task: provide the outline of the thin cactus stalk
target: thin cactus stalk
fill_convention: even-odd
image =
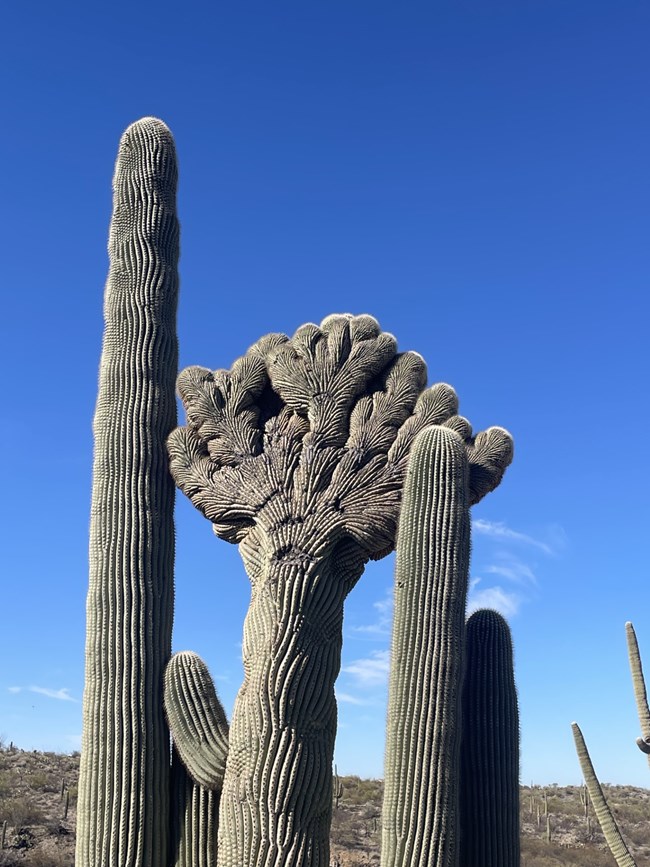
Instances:
[[[220,792],[206,788],[195,782],[189,774],[176,749],[174,749],[172,758],[171,783],[172,800],[171,847],[172,856],[171,862],[174,867],[215,867],[217,862],[218,822]]]
[[[68,815],[70,799],[70,794],[69,790],[66,790],[65,795],[63,813],[63,819],[66,820]]]
[[[514,675],[512,641],[508,624],[498,612],[490,610],[478,610],[471,615],[466,624],[466,666],[463,686],[460,813],[461,817],[460,860],[463,867],[520,867],[519,736],[519,715]],[[545,792],[545,813],[548,806]]]
[[[650,710],[648,702],[642,663],[635,631],[632,622],[626,622],[626,632],[629,660],[638,715],[642,733],[641,737],[637,738],[637,744],[642,751],[647,754],[648,761],[650,765]]]
[[[170,467],[176,482],[224,539],[238,543],[252,586],[250,608],[244,624],[243,652],[245,679],[233,709],[219,820],[218,867],[322,867],[329,863],[329,830],[332,808],[332,767],[336,717],[334,683],[340,667],[343,603],[369,559],[379,559],[394,547],[401,494],[410,448],[418,432],[435,423],[455,431],[467,465],[466,498],[474,503],[498,484],[512,455],[510,436],[498,427],[474,436],[467,421],[456,415],[457,399],[452,389],[441,384],[423,392],[427,368],[416,353],[397,354],[394,337],[382,333],[373,317],[341,315],[301,327],[291,339],[281,334],[264,337],[226,372],[191,367],[179,376],[178,389],[186,409],[188,426],[175,431],[169,438]]]
[[[343,784],[340,780],[338,774],[336,764],[335,766],[334,776],[333,783],[333,789],[334,807],[338,810],[343,793],[344,789]]]
[[[173,139],[165,124],[147,117],[129,127],[121,139],[114,177],[114,207],[109,240],[110,267],[105,296],[105,327],[98,398],[94,422],[95,444],[90,536],[90,576],[87,609],[86,667],[78,812],[76,863],[87,867],[161,867],[168,859],[169,793],[169,733],[163,711],[163,672],[170,655],[173,610],[174,486],[168,471],[165,441],[176,420],[174,383],[177,367],[176,313],[178,284],[177,271],[179,230],[175,209],[177,170]]]
[[[394,613],[386,743],[385,780],[382,826],[381,867],[454,867],[458,864],[457,827],[459,789],[461,676],[463,671],[465,610],[469,562],[470,527],[467,459],[461,438],[453,430],[433,426],[419,435],[412,451],[400,519],[397,552]]]
[[[592,805],[609,848],[619,867],[636,867],[636,863],[629,851],[624,841],[619,828],[608,805],[595,771],[583,736],[579,726],[574,722],[572,727],[575,744],[581,768]]]

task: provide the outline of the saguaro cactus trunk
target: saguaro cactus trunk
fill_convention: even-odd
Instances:
[[[114,208],[109,239],[110,267],[105,296],[105,327],[98,398],[94,422],[95,444],[90,539],[90,578],[87,605],[86,672],[84,699],[76,863],[82,867],[164,867],[168,857],[170,743],[163,711],[163,672],[170,655],[173,608],[174,486],[169,472],[165,441],[176,420],[174,385],[177,367],[176,317],[178,285],[179,230],[175,209],[177,170],[173,139],[165,124],[147,117],[128,128],[121,139],[114,177]]]
[[[457,840],[458,819],[461,681],[464,653],[464,621],[468,579],[470,534],[468,462],[462,438],[446,427],[433,427],[420,434],[413,447],[406,481],[398,534],[394,618],[389,688],[381,867],[455,867],[458,863]]]

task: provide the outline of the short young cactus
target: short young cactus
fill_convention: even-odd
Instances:
[[[460,794],[460,863],[465,867],[520,867],[519,734],[518,704],[514,676],[512,641],[508,624],[498,612],[484,609],[473,613],[466,623],[466,666],[463,686]]]

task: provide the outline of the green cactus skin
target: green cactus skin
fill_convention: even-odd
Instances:
[[[177,169],[173,138],[162,121],[145,117],[128,128],[121,139],[114,177],[114,207],[109,240],[110,267],[105,296],[105,327],[94,428],[95,444],[90,537],[90,574],[87,607],[86,666],[78,811],[76,863],[85,867],[160,867],[167,863],[169,846],[169,733],[163,711],[163,673],[171,652],[174,539],[173,516],[174,487],[168,469],[165,441],[176,420],[174,383],[177,367],[176,315],[178,286],[179,231],[175,208]]]
[[[343,314],[300,327],[292,339],[276,334],[262,338],[227,372],[192,367],[180,374],[177,387],[186,409],[188,425],[169,436],[170,468],[176,482],[225,540],[238,543],[252,586],[251,605],[244,624],[243,652],[245,679],[233,709],[219,823],[218,867],[326,867],[329,862],[329,830],[332,808],[332,765],[336,720],[334,682],[340,667],[343,602],[369,559],[385,556],[394,545],[402,486],[410,449],[418,432],[432,424],[445,424],[469,461],[468,495],[479,497],[497,485],[511,457],[511,440],[497,427],[473,437],[468,421],[456,415],[457,400],[452,388],[441,384],[424,391],[427,367],[416,353],[397,354],[394,337],[381,332],[373,317]]]
[[[466,665],[462,696],[461,777],[460,786],[460,863],[465,867],[520,867],[519,754],[519,717],[513,665],[512,641],[508,624],[497,611],[479,610],[469,617],[466,626]]]
[[[167,666],[164,681],[164,706],[174,745],[192,779],[205,789],[221,791],[228,748],[228,725],[225,713],[216,693],[213,681],[205,664],[195,653],[185,651],[174,655]]]
[[[593,807],[609,848],[619,867],[637,867],[636,863],[629,851],[623,839],[618,826],[607,803],[593,766],[584,738],[578,724],[574,721],[572,728],[576,748],[581,768]]]
[[[642,735],[636,741],[642,752],[646,753],[650,765],[650,710],[648,706],[647,694],[641,658],[635,631],[632,622],[626,622],[626,634],[629,660],[637,709]]]
[[[186,769],[175,747],[172,756],[171,784],[172,798],[172,822],[171,826],[172,842],[172,864],[176,867],[215,867],[217,860],[218,820],[220,792],[203,787],[193,781]]]
[[[398,531],[394,613],[386,743],[385,782],[382,827],[382,867],[454,867],[457,863],[457,834],[461,683],[464,654],[465,609],[468,580],[470,536],[468,461],[462,438],[450,429],[436,426],[421,432],[412,448]]]

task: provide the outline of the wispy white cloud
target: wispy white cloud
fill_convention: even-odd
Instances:
[[[472,528],[474,532],[499,540],[521,543],[535,548],[550,556],[554,554],[554,550],[552,546],[546,542],[542,541],[524,533],[512,529],[503,522],[495,522],[484,519],[476,519],[472,521]],[[559,541],[557,533],[558,527],[553,528],[554,540]]]
[[[506,618],[511,617],[518,612],[521,602],[519,594],[507,591],[499,586],[486,587],[482,589],[476,589],[481,581],[480,577],[472,580],[467,607],[467,616],[479,609],[486,608],[497,610]]]
[[[484,573],[498,576],[516,584],[523,585],[537,585],[537,578],[531,567],[517,558],[502,552],[500,556],[501,563],[495,564],[491,564],[482,568]]]
[[[383,598],[374,602],[373,607],[376,612],[376,616],[374,622],[367,624],[352,627],[351,632],[356,635],[364,635],[382,637],[389,636],[391,628],[393,611],[393,587],[388,587]]]
[[[355,660],[342,668],[343,672],[353,676],[356,680],[358,685],[364,688],[368,688],[378,686],[383,686],[387,681],[389,669],[389,649],[373,651],[368,657]]]
[[[33,686],[21,687],[14,686],[8,688],[9,692],[14,693],[14,694],[26,691],[42,695],[57,700],[73,702],[78,703],[79,700],[71,696],[68,688],[55,689],[31,685]]]
[[[362,706],[367,705],[368,702],[358,697],[345,692],[341,692],[337,690],[336,693],[336,698],[338,703],[344,703],[353,705],[358,706]]]

